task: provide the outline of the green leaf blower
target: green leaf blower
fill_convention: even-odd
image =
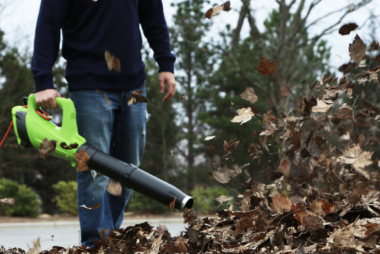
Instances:
[[[56,141],[56,149],[51,155],[71,161],[72,167],[76,166],[74,154],[84,149],[90,157],[88,167],[121,183],[121,185],[134,190],[167,206],[168,206],[175,200],[174,208],[181,210],[186,207],[191,208],[193,204],[193,198],[185,194],[177,188],[159,179],[131,164],[126,163],[104,153],[88,144],[84,138],[78,134],[75,106],[72,100],[58,97],[56,99],[57,106],[63,110],[62,123],[61,128],[51,121],[51,117],[45,116],[39,108],[34,94],[30,94],[28,98],[24,98],[24,106],[15,106],[12,110],[13,123],[16,136],[19,145],[26,147],[32,147],[39,149],[42,142],[45,138]]]

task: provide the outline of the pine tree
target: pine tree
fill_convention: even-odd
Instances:
[[[180,127],[184,133],[178,136],[178,145],[175,153],[185,160],[184,170],[187,174],[186,183],[185,185],[187,190],[193,189],[199,177],[199,169],[197,161],[202,152],[199,149],[200,139],[204,138],[205,128],[197,117],[197,112],[201,112],[205,110],[206,101],[203,95],[203,90],[208,82],[208,77],[213,71],[214,60],[212,50],[204,40],[209,40],[206,35],[211,23],[205,19],[203,11],[203,5],[209,1],[197,0],[187,0],[177,4],[177,9],[176,13],[173,17],[174,25],[170,30],[171,34],[173,51],[177,54],[176,68],[177,94],[186,97],[182,100],[177,101],[180,106],[178,111],[181,115],[181,122]]]
[[[325,65],[329,58],[329,51],[324,40],[320,41],[316,50],[305,52],[303,48],[291,49],[293,53],[289,59],[282,56],[276,56],[276,76],[259,74],[255,69],[259,64],[259,60],[263,53],[258,45],[254,43],[251,35],[241,40],[236,39],[236,30],[230,31],[227,26],[227,32],[221,34],[225,43],[217,46],[221,53],[221,64],[210,80],[209,93],[211,106],[207,112],[199,113],[203,123],[211,127],[215,139],[203,143],[205,151],[210,144],[215,148],[215,154],[222,155],[228,153],[223,150],[223,142],[235,139],[240,141],[236,151],[234,151],[234,162],[226,161],[222,163],[243,165],[250,162],[250,167],[255,174],[262,173],[254,170],[259,165],[265,171],[272,169],[274,161],[278,160],[275,154],[280,147],[271,145],[271,137],[266,142],[269,150],[260,149],[262,138],[258,135],[263,129],[262,115],[270,109],[275,116],[280,117],[280,113],[286,114],[290,112],[278,112],[278,105],[288,104],[289,111],[297,107],[297,89],[304,90],[306,85],[302,81],[313,82],[319,74],[325,71]],[[273,10],[264,23],[265,30],[261,35],[262,41],[268,52],[278,52],[279,48],[278,40],[280,28],[283,24],[278,10]],[[242,125],[230,121],[237,115],[237,110],[245,106],[252,106],[257,108],[257,114],[252,120]],[[239,95],[245,91],[246,87],[253,87],[259,100],[253,104],[240,98]],[[279,86],[286,86],[290,88],[293,94],[288,99],[279,97]],[[309,39],[308,31],[304,25],[297,34],[299,44]],[[302,61],[293,69],[289,69],[289,62],[302,55]],[[262,152],[260,161],[253,161],[256,149]],[[289,15],[287,23],[292,23],[296,15]],[[287,30],[287,38],[292,31]],[[221,158],[213,157],[214,161]],[[272,60],[273,54],[268,61]]]

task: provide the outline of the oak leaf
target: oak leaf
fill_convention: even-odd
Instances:
[[[246,87],[246,89],[242,94],[238,95],[243,99],[251,102],[252,104],[256,102],[258,99],[257,95],[255,93],[254,89],[251,87]]]
[[[247,122],[250,121],[255,114],[255,113],[252,109],[256,110],[255,109],[254,107],[244,107],[242,108],[237,110],[238,116],[236,116],[230,121],[233,122],[242,124]]]
[[[213,171],[212,174],[214,178],[214,179],[223,184],[225,184],[229,182],[232,176],[233,177],[235,175],[235,171],[227,168],[225,165],[221,165],[221,167],[219,167],[217,171]]]
[[[365,55],[367,47],[367,45],[363,43],[363,42],[359,36],[357,34],[352,44],[349,44],[349,49],[351,60],[352,60],[358,63]]]
[[[260,56],[259,66],[253,68],[261,74],[266,75],[271,74],[275,74],[276,72],[276,60],[274,60],[270,62],[267,61],[264,57]]]
[[[234,199],[231,197],[227,197],[223,195],[221,195],[221,196],[215,199],[217,201],[221,203],[222,204],[228,201]]]

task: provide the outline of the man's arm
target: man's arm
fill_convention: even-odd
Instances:
[[[161,0],[139,0],[139,12],[140,22],[145,36],[154,52],[154,58],[157,62],[159,66],[159,72],[160,92],[164,93],[164,83],[168,84],[168,93],[163,99],[164,102],[171,98],[175,93],[175,87],[176,85],[174,77],[174,64],[176,57],[171,51],[169,32],[165,19]]]
[[[60,30],[65,21],[67,10],[68,0],[41,0],[40,9],[36,27],[33,56],[31,66],[35,82],[36,101],[41,107],[49,109],[56,108],[55,97],[60,97],[60,95],[55,89],[53,85],[53,78],[52,69],[58,55],[60,42]]]

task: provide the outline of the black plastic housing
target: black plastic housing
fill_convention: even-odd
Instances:
[[[111,156],[106,154],[86,143],[79,147],[77,152],[84,150],[90,156],[90,160],[88,163],[89,168],[97,171],[102,174],[107,176],[114,180],[119,182],[126,187],[134,190],[167,206],[176,198],[175,204],[174,208],[181,210],[186,207],[191,208],[193,204],[193,198],[185,194],[177,188],[154,176],[140,169],[135,165],[126,163]]]
[[[21,141],[20,145],[26,148],[28,148],[33,147],[31,143],[27,132],[26,125],[26,120],[25,122],[27,112],[25,111],[16,111],[16,126],[18,135]]]

